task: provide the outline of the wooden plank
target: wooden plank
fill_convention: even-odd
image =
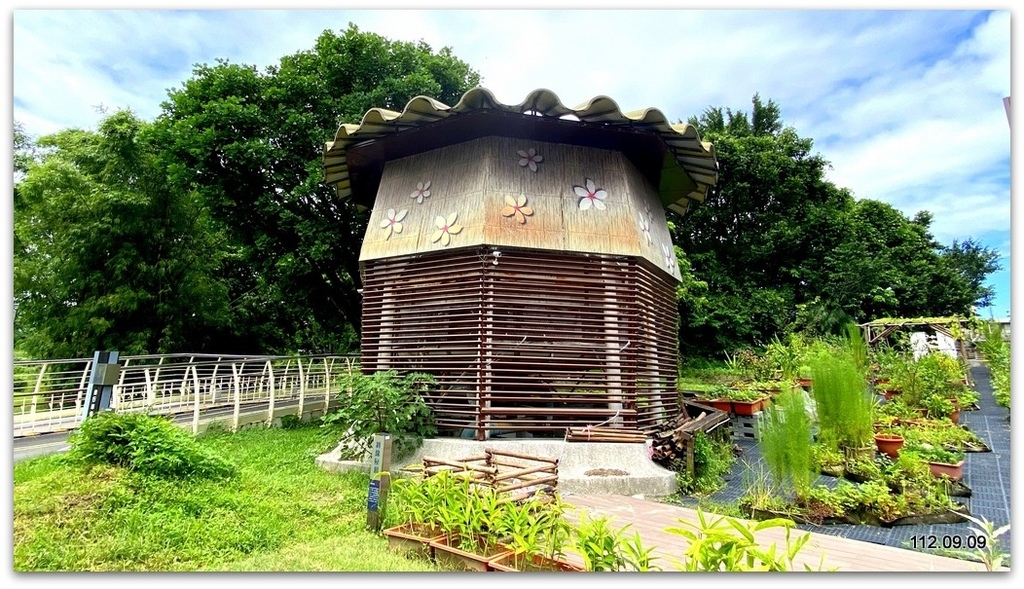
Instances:
[[[978,563],[818,533],[795,530],[790,534],[810,534],[810,539],[794,560],[797,570],[803,570],[804,563],[816,570],[824,557],[824,569],[836,568],[838,572],[984,571],[984,565]],[[645,547],[653,547],[660,564],[668,570],[673,558],[678,560],[690,545],[685,538],[665,532],[665,528],[677,525],[677,520],[698,523],[697,512],[687,508],[618,495],[572,495],[563,498],[567,503],[584,510],[593,517],[604,515],[612,518],[613,526],[631,525],[630,529],[639,532]],[[759,543],[766,546],[774,542],[780,550],[785,544],[785,529],[766,529],[755,534]],[[567,516],[574,520],[578,516],[571,513]]]

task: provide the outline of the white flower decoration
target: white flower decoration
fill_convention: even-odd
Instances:
[[[401,233],[403,228],[402,221],[408,213],[408,210],[401,210],[397,212],[393,209],[388,208],[386,215],[386,218],[382,220],[380,226],[382,229],[386,229],[387,235],[385,239],[389,239],[392,233]]]
[[[424,199],[430,197],[430,180],[425,182],[419,182],[417,185],[416,190],[411,193],[409,197],[416,200],[418,204],[422,204]]]
[[[663,244],[662,248],[663,248],[664,259],[666,268],[671,271],[676,260],[674,250],[670,245]]]
[[[516,198],[510,195],[504,195],[504,200],[506,204],[502,211],[502,215],[506,217],[510,217],[514,216],[517,221],[521,224],[526,224],[526,216],[532,216],[533,212],[532,207],[526,206],[527,198],[522,194]]]
[[[519,161],[519,165],[523,167],[528,167],[533,172],[537,172],[539,163],[543,161],[543,157],[537,154],[535,148],[529,148],[527,151],[521,150],[517,152],[520,157]]]
[[[650,223],[647,217],[642,213],[638,212],[639,226],[645,237],[649,247],[652,243],[652,237],[650,233]]]
[[[432,237],[432,242],[440,242],[442,246],[448,246],[451,240],[451,236],[462,231],[462,226],[457,224],[458,212],[450,214],[447,218],[438,215],[435,219],[435,224],[437,228]]]
[[[592,207],[601,210],[605,210],[606,206],[603,201],[608,196],[605,190],[596,188],[596,185],[592,179],[586,178],[586,187],[576,186],[573,187],[574,191],[581,199],[578,206],[580,210],[587,210]]]

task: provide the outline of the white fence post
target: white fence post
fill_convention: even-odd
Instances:
[[[234,387],[234,406],[232,431],[237,431],[239,427],[240,411],[240,403],[241,385],[239,369],[233,361],[231,364]]]
[[[266,369],[269,376],[270,386],[270,397],[268,407],[268,413],[266,422],[267,427],[271,427],[273,423],[275,408],[275,386],[272,362],[271,360],[267,360],[266,365]]]

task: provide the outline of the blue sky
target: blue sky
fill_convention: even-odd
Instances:
[[[436,49],[447,46],[481,73],[482,83],[506,103],[519,103],[532,88],[549,88],[571,107],[601,93],[614,99],[624,111],[656,106],[673,119],[685,119],[713,105],[748,111],[754,92],[779,104],[784,122],[815,141],[815,149],[833,164],[828,178],[859,196],[889,202],[910,216],[923,209],[934,213],[933,234],[941,244],[972,237],[1002,253],[1004,270],[989,278],[998,295],[990,313],[997,317],[1010,315],[1010,131],[1001,98],[1011,94],[1010,11],[925,10],[876,11],[776,10],[295,10],[142,11],[126,8],[100,11],[14,10],[12,56],[13,118],[36,136],[70,127],[95,128],[101,117],[97,108],[129,108],[149,120],[157,115],[168,91],[189,79],[194,63],[213,63],[219,58],[265,68],[286,55],[310,48],[321,31],[345,29],[349,22],[392,39],[426,42]]]

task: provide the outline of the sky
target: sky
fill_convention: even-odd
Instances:
[[[888,202],[910,217],[922,209],[933,213],[932,234],[943,245],[972,238],[1000,252],[1003,270],[989,277],[997,293],[993,307],[979,310],[984,317],[1010,316],[1010,127],[1002,99],[1011,94],[1011,10],[981,11],[911,6],[909,10],[817,10],[815,4],[767,10],[703,10],[668,8],[672,4],[652,4],[655,10],[611,9],[588,3],[585,10],[563,3],[559,10],[324,10],[267,10],[248,2],[243,9],[196,10],[145,10],[112,4],[118,10],[12,9],[11,48],[13,116],[33,137],[72,127],[96,129],[104,109],[128,108],[148,120],[158,116],[168,91],[190,79],[194,65],[223,59],[264,68],[291,54],[309,49],[323,30],[341,31],[351,23],[394,40],[424,41],[436,50],[446,46],[481,74],[481,84],[505,103],[518,103],[534,88],[548,88],[571,108],[596,95],[610,96],[624,112],[654,106],[673,120],[684,120],[714,106],[749,112],[754,93],[779,104],[783,122],[814,142],[814,150],[832,163],[827,177],[856,196]]]

